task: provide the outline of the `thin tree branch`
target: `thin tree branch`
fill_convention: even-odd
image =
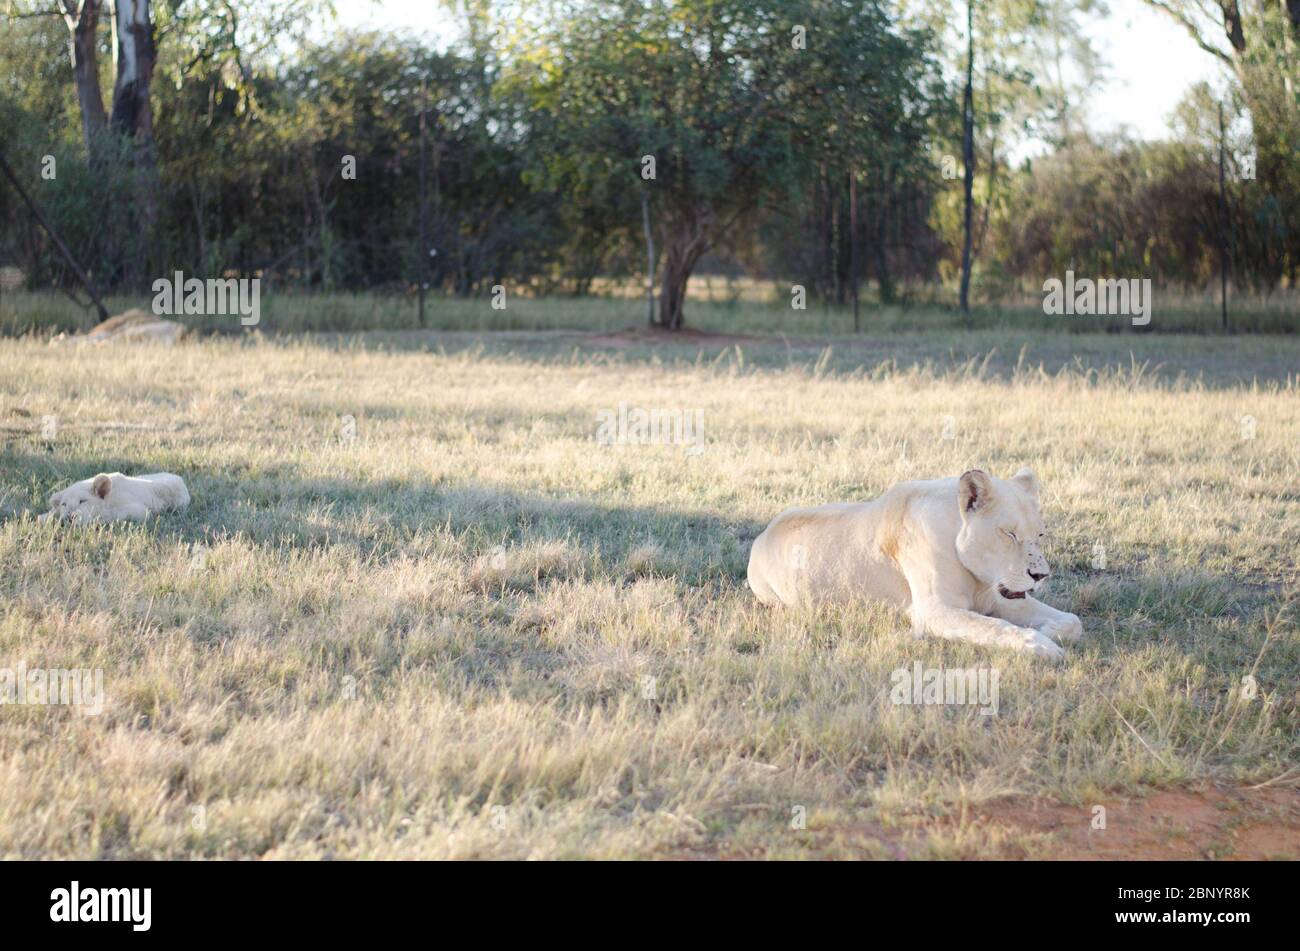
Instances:
[[[1195,22],[1184,13],[1163,0],[1146,0],[1150,5],[1164,11],[1182,25],[1200,48],[1214,56],[1230,67],[1234,65],[1231,55],[1204,40]]]

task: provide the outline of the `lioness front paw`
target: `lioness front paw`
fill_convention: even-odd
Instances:
[[[1084,633],[1081,621],[1075,614],[1062,614],[1061,616],[1050,621],[1039,629],[1047,637],[1059,643],[1072,643],[1080,641],[1083,637]]]
[[[1030,629],[1022,629],[1026,632],[1021,649],[1040,659],[1055,663],[1064,660],[1065,656],[1064,649],[1044,634],[1036,630]]]

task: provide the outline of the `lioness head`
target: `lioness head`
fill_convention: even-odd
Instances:
[[[93,521],[105,518],[113,512],[114,507],[110,499],[112,480],[108,474],[100,474],[91,479],[84,480],[52,495],[49,500],[51,508],[44,517],[49,518]]]
[[[1021,600],[1051,573],[1040,546],[1044,531],[1039,502],[1039,483],[1031,470],[1023,469],[1009,480],[996,479],[982,470],[969,470],[959,478],[957,502],[963,523],[956,540],[958,556],[964,566],[980,581],[993,588],[1004,598]]]

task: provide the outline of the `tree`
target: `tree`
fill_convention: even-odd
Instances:
[[[1235,57],[1246,50],[1246,40],[1239,0],[1147,0],[1150,5],[1166,13],[1184,28],[1201,49],[1220,59],[1224,64],[1233,67]],[[1228,45],[1227,49],[1213,38],[1213,26],[1218,24]],[[1296,22],[1300,24],[1300,5],[1292,3],[1291,7],[1296,11]]]
[[[137,238],[134,242],[134,253],[128,257],[125,283],[136,288],[148,285],[150,249],[157,222],[157,183],[151,90],[155,56],[154,28],[149,0],[110,0],[113,17],[113,34],[116,50],[115,62],[116,70],[110,125],[112,131],[126,147],[123,151],[132,157],[134,174],[131,178],[133,199],[128,227]]]
[[[150,90],[155,58],[154,28],[150,10],[150,0],[109,0],[114,7],[113,32],[117,53],[111,124],[117,134],[134,141],[143,162],[152,163],[153,149],[153,123]]]
[[[70,34],[70,49],[74,84],[81,114],[84,141],[88,155],[95,155],[99,138],[107,124],[99,76],[97,46],[97,31],[101,0],[72,0],[61,0],[62,12]]]
[[[977,268],[987,257],[982,252],[991,227],[1010,211],[1008,200],[1012,170],[1007,155],[1032,138],[1059,145],[1070,136],[1072,126],[1082,128],[1073,107],[1100,73],[1099,61],[1083,27],[1106,9],[1100,0],[970,0],[964,21],[954,21],[948,1],[908,0],[904,19],[926,24],[944,39],[945,70],[954,89],[959,89],[964,108],[951,112],[957,122],[945,123],[936,132],[951,143],[945,154],[962,156],[961,182],[937,203],[936,226],[948,251],[945,269],[956,267],[958,283],[966,285],[965,311],[970,297],[999,267],[997,261]],[[969,222],[969,259],[966,251]]]
[[[471,15],[465,41],[442,53],[402,35],[349,33],[323,38],[315,27],[324,0],[180,0],[146,4],[75,0],[0,0],[0,134],[15,175],[96,283],[111,291],[157,274],[158,263],[198,274],[242,273],[313,288],[411,290],[423,247],[431,288],[470,296],[506,283],[541,293],[588,293],[598,280],[650,273],[649,320],[670,328],[682,326],[687,280],[702,267],[739,267],[833,303],[850,302],[859,281],[877,280],[882,302],[938,278],[955,289],[969,221],[968,303],[1075,264],[1076,272],[1146,273],[1162,283],[1203,284],[1213,275],[1218,236],[1217,171],[1218,106],[1226,108],[1225,194],[1235,282],[1265,292],[1300,277],[1300,163],[1296,159],[1296,43],[1288,8],[1278,0],[1239,0],[1244,53],[1210,35],[1237,63],[1228,90],[1195,89],[1176,115],[1173,141],[1160,148],[1092,136],[1068,112],[1082,88],[1084,46],[1069,32],[1100,0],[980,0],[971,4],[972,38],[947,4],[921,0],[922,20],[876,0],[745,0],[582,0],[525,11],[507,1],[456,0]],[[19,264],[31,286],[72,287],[72,272],[8,187],[0,190],[0,256]],[[417,234],[419,88],[429,85],[428,242]],[[156,62],[145,114],[135,53],[142,10],[152,22]],[[117,49],[111,108],[97,121],[89,58],[98,54],[98,81],[107,81],[109,49]],[[1005,157],[1030,135],[1054,150],[1016,169]],[[46,155],[57,159],[58,177],[42,175]],[[957,169],[965,151],[970,182]]]
[[[888,56],[898,44],[881,7],[873,3],[781,2],[756,6],[747,0],[651,0],[586,0],[566,9],[557,20],[537,25],[513,78],[531,91],[542,184],[569,196],[575,207],[591,214],[628,242],[642,218],[639,200],[643,184],[651,190],[653,244],[661,251],[659,305],[655,323],[672,331],[683,326],[687,282],[701,258],[726,240],[740,223],[754,224],[763,208],[789,195],[812,161],[826,157],[828,130],[866,129],[874,77],[889,77]],[[836,148],[848,149],[862,142],[860,135],[836,137]],[[855,68],[847,74],[826,68],[830,62]],[[857,94],[857,117],[844,103]]]
[[[1198,46],[1230,69],[1235,85],[1228,105],[1249,115],[1251,130],[1250,156],[1256,186],[1241,196],[1255,211],[1254,227],[1248,229],[1247,240],[1258,242],[1253,250],[1272,265],[1266,273],[1288,274],[1293,282],[1300,276],[1300,200],[1300,162],[1296,161],[1300,130],[1300,0],[1147,0],[1186,29]],[[1212,129],[1203,134],[1207,142],[1214,137]]]
[[[580,4],[568,15],[541,28],[535,42],[531,81],[548,187],[573,185],[587,210],[598,204],[619,221],[636,221],[641,187],[651,189],[652,232],[661,251],[660,297],[656,323],[671,331],[682,327],[687,283],[696,263],[744,215],[757,207],[766,188],[782,175],[789,140],[777,105],[772,75],[785,68],[795,51],[780,49],[774,35],[788,32],[770,8],[754,12],[738,0],[678,4],[616,0]]]
[[[105,0],[58,0],[58,10],[69,30],[73,83],[81,116],[84,143],[89,161],[105,176],[112,174],[109,164],[127,155],[135,168],[131,199],[122,206],[138,215],[135,221],[110,221],[107,225],[110,261],[118,257],[115,236],[123,231],[138,236],[128,283],[142,284],[146,271],[147,237],[153,233],[156,210],[153,175],[154,151],[150,86],[154,62],[154,30],[149,0],[108,0],[107,7],[115,49],[115,77],[111,116],[105,111],[99,75],[98,56],[98,28]],[[107,131],[132,146],[124,149],[108,138]],[[25,16],[40,16],[42,11],[31,10]]]
[[[971,268],[974,168],[975,157],[974,148],[974,97],[973,81],[974,59],[973,0],[967,0],[967,53],[966,76],[963,92],[963,129],[962,150],[964,171],[963,184],[964,206],[961,276],[959,297],[961,310],[969,315],[969,291]]]
[[[1037,13],[1026,19],[1026,26],[1042,24],[1039,28],[1028,29],[1024,62],[1032,70],[1039,96],[1017,96],[1017,102],[1025,106],[1029,112],[1040,111],[1045,122],[1040,134],[1057,146],[1085,130],[1078,108],[1090,91],[1103,80],[1104,64],[1082,24],[1105,15],[1108,11],[1103,0],[1036,0]]]
[[[150,87],[155,58],[154,31],[149,0],[107,0],[115,49],[115,77],[110,125],[115,132],[136,142],[143,156],[151,156],[153,143]],[[60,10],[69,31],[74,85],[82,118],[83,135],[88,155],[97,154],[99,137],[109,123],[100,86],[98,63],[98,25],[105,0],[59,0]]]

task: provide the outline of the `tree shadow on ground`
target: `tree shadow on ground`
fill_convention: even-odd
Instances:
[[[434,532],[451,534],[467,549],[483,552],[525,544],[565,542],[607,559],[619,559],[638,547],[655,546],[669,552],[691,552],[683,580],[692,583],[724,579],[743,584],[749,545],[765,525],[756,521],[727,518],[707,511],[621,505],[583,498],[526,494],[495,486],[420,478],[367,481],[338,477],[304,477],[295,465],[260,466],[254,479],[236,472],[184,473],[193,501],[185,511],[161,513],[145,523],[156,538],[192,546],[213,544],[237,536],[255,545],[314,550],[342,545],[353,548],[360,559],[374,561],[409,554],[417,537]],[[28,505],[12,505],[4,517],[35,516],[44,510],[38,500],[73,479],[102,471],[138,471],[128,458],[77,458],[17,452],[11,447],[0,454],[0,483],[30,487]],[[79,527],[65,524],[59,530],[74,531]]]
[[[1129,334],[1077,334],[1006,329],[943,333],[865,333],[858,335],[757,334],[745,335],[683,335],[680,340],[663,336],[648,337],[635,328],[611,333],[570,330],[489,332],[457,331],[379,331],[353,335],[313,335],[305,338],[328,348],[480,355],[531,364],[570,363],[578,359],[588,363],[726,365],[742,352],[745,367],[771,369],[821,366],[820,373],[841,374],[886,367],[890,373],[930,372],[937,376],[977,373],[980,379],[1007,381],[1026,371],[1085,376],[1171,384],[1185,378],[1215,390],[1259,383],[1284,382],[1294,376],[1300,344],[1293,336],[1216,336]]]
[[[184,473],[194,501],[187,510],[156,515],[143,528],[161,544],[204,547],[230,540],[281,551],[322,551],[342,547],[370,565],[426,555],[448,537],[465,557],[489,557],[493,552],[560,543],[576,550],[616,578],[630,553],[647,547],[663,553],[661,561],[684,586],[747,594],[745,577],[750,545],[766,524],[758,520],[729,518],[709,511],[614,504],[599,500],[519,492],[498,486],[417,477],[374,481],[335,477],[304,477],[296,465],[260,466],[254,479],[241,472]],[[1211,572],[1171,573],[1155,558],[1131,570],[1092,571],[1079,565],[1058,564],[1048,602],[1083,616],[1091,644],[1108,653],[1127,655],[1164,642],[1215,669],[1249,668],[1260,650],[1264,623],[1287,603],[1287,592]],[[71,458],[39,452],[18,452],[12,446],[0,453],[0,485],[23,484],[51,492],[67,483],[67,474],[137,469],[127,457]],[[1281,672],[1300,662],[1300,646],[1279,641],[1271,646],[1264,669]],[[41,510],[35,503],[0,515],[5,520],[33,516]],[[58,538],[74,537],[81,527],[64,523],[54,528]],[[95,531],[130,531],[131,527],[106,526]]]

